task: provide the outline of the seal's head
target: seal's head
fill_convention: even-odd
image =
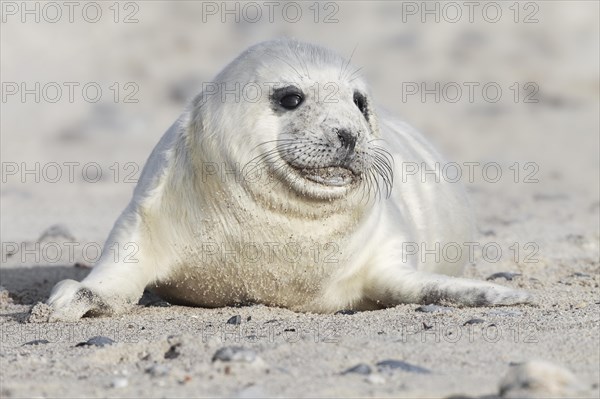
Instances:
[[[351,67],[349,61],[324,48],[291,40],[278,40],[261,43],[248,49],[221,72],[212,87],[196,99],[196,109],[212,118],[195,117],[196,121],[203,120],[204,128],[220,138],[218,147],[225,151],[224,158],[235,163],[244,158],[243,166],[253,164],[265,167],[287,188],[302,196],[319,200],[346,197],[351,192],[366,194],[390,193],[392,178],[391,157],[382,146],[377,119],[369,92],[357,69]]]

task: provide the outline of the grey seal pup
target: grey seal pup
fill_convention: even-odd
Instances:
[[[406,243],[415,243],[429,249],[449,243],[472,242],[473,232],[472,212],[462,187],[457,183],[415,180],[395,181],[403,162],[415,162],[431,167],[442,159],[422,135],[402,122],[378,110],[365,82],[347,60],[325,48],[284,38],[254,45],[229,64],[203,92],[193,99],[184,113],[165,133],[147,160],[130,202],[115,223],[98,262],[84,281],[63,280],[55,286],[47,303],[53,308],[50,320],[76,320],[85,315],[120,314],[136,304],[147,287],[173,303],[207,307],[218,307],[243,303],[259,303],[304,312],[326,313],[344,309],[368,310],[408,303],[452,303],[462,306],[512,305],[531,301],[530,294],[491,283],[458,277],[467,259],[464,252],[452,260],[406,256]],[[129,242],[135,244],[135,254],[111,251],[115,245],[122,247]]]

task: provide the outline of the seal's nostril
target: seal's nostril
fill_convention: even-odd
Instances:
[[[353,151],[355,147],[356,141],[356,137],[349,132],[350,131],[343,129],[341,129],[337,131],[338,140],[339,138],[341,145],[349,151]]]

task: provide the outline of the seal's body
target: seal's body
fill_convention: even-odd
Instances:
[[[187,112],[164,134],[148,160],[130,203],[115,224],[100,259],[88,277],[80,283],[70,280],[58,283],[48,300],[54,309],[52,320],[74,320],[85,314],[121,312],[138,300],[147,286],[172,302],[212,307],[252,302],[311,312],[331,312],[342,309],[372,309],[403,303],[452,302],[467,306],[527,303],[530,295],[493,284],[451,277],[460,274],[466,260],[466,251],[448,256],[422,256],[424,252],[471,242],[473,229],[469,204],[459,184],[413,177],[394,182],[403,162],[432,170],[440,158],[423,137],[405,124],[377,112],[365,84],[342,58],[323,48],[288,40],[261,43],[247,50],[222,71],[210,87],[193,100]],[[114,246],[135,248],[115,258]]]

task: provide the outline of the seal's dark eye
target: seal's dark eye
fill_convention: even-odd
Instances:
[[[293,110],[299,107],[304,101],[305,97],[301,89],[293,85],[289,85],[284,87],[275,88],[271,96],[271,101],[275,106],[275,110],[281,111],[281,108],[288,110]]]
[[[303,99],[301,95],[294,93],[292,94],[288,94],[282,97],[279,101],[280,105],[286,109],[291,110],[296,108],[302,103]]]
[[[366,119],[367,117],[367,103],[366,98],[364,95],[357,91],[355,91],[353,97],[354,102]]]

